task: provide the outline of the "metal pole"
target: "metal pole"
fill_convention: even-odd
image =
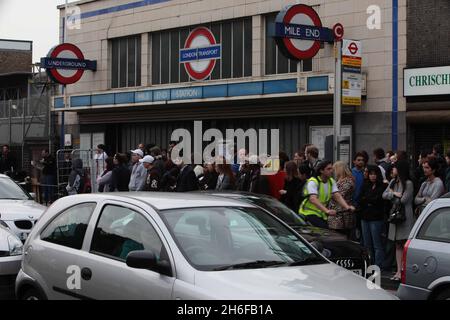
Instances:
[[[65,128],[64,130],[65,122],[65,115],[64,111],[65,110],[61,111],[61,117],[60,144],[60,148],[63,149],[64,147],[64,142]],[[68,4],[68,0],[65,0],[64,22],[63,31],[63,42],[65,43],[67,39],[67,18]],[[67,108],[67,90],[66,85],[63,86],[64,96],[64,108]]]
[[[12,101],[10,98],[9,103],[9,146],[11,147],[12,137],[12,133],[11,126],[12,128],[11,113]]]
[[[333,161],[338,161],[340,157],[339,153],[338,140],[341,133],[341,96],[342,92],[341,88],[342,84],[342,67],[341,69],[342,61],[342,42],[338,40],[335,44],[335,90],[334,94],[333,123]]]
[[[23,100],[22,117],[22,143],[21,147],[22,161],[22,165],[21,167],[23,171],[24,169],[24,147],[25,141],[24,143],[25,135],[25,112],[26,102],[24,98]],[[29,100],[29,94],[27,100],[28,102]],[[28,86],[29,88],[29,83]]]

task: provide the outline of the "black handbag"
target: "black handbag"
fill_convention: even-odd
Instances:
[[[399,224],[403,223],[406,219],[405,208],[402,204],[397,204],[396,206],[395,204],[391,210],[388,220],[389,223],[396,224],[396,225]]]

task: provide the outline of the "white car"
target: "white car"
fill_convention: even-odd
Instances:
[[[19,238],[13,233],[12,233],[4,222],[0,220],[0,300],[14,298],[14,287],[16,276],[19,271],[22,258],[22,253],[23,245]]]
[[[57,200],[41,217],[24,245],[24,258],[16,282],[16,294],[19,299],[219,299],[225,300],[238,299],[397,299],[393,296],[365,279],[327,260],[305,240],[281,220],[252,204],[208,195],[178,193],[134,192],[132,193],[86,194],[67,197]]]
[[[12,232],[14,233],[24,242],[35,223],[47,208],[44,206],[37,203],[33,198],[8,176],[0,174],[0,219],[4,221]]]

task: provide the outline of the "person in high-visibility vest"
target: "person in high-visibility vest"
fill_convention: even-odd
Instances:
[[[355,211],[355,208],[351,205],[347,204],[339,192],[335,181],[332,177],[333,171],[332,161],[322,160],[316,167],[316,172],[317,176],[309,179],[304,189],[304,194],[305,198],[300,207],[298,212],[305,217],[306,220],[315,226],[323,228],[328,228],[327,220],[329,215],[336,215],[336,211],[327,208],[332,197],[345,210]]]

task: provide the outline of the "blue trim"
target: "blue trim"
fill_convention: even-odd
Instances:
[[[259,95],[263,94],[263,82],[252,82],[248,83],[228,84],[228,97],[235,96]]]
[[[90,95],[86,95],[84,96],[74,96],[70,98],[71,103],[70,104],[71,107],[75,107],[90,106],[91,104],[91,97]]]
[[[287,80],[284,80],[266,81],[262,84],[264,85],[263,90],[263,94],[270,94],[289,93],[293,93],[297,92],[297,79],[291,79]]]
[[[392,98],[392,149],[397,151],[398,147],[398,0],[393,0],[393,9],[392,13],[393,29],[393,36],[392,37],[393,41],[392,62],[393,60],[392,73],[393,85],[392,89],[393,93]]]
[[[115,104],[119,104],[134,103],[135,101],[135,99],[134,92],[127,92],[123,93],[115,93]]]
[[[134,93],[135,95],[135,101],[136,103],[147,102],[152,102],[153,100],[153,91],[149,90],[145,90],[147,91],[139,91]]]
[[[120,92],[89,95],[70,96],[71,107],[95,106],[121,104],[127,104],[153,102],[216,98],[247,96],[258,95],[297,93],[297,79],[284,79],[282,80],[274,80],[236,83],[215,85],[197,86],[167,89],[162,89]],[[328,91],[328,76],[317,76],[315,77],[309,77],[307,85],[309,91]],[[55,109],[64,109],[62,96],[54,99]]]
[[[203,87],[191,87],[189,88],[183,88],[171,89],[171,100],[178,100],[197,99],[202,99],[203,95]]]
[[[54,108],[57,109],[63,109],[64,107],[64,99],[60,97],[59,98],[55,98],[54,101]]]
[[[210,86],[205,86],[203,89],[203,98],[211,98],[224,97],[228,96],[228,86],[226,85],[212,85]]]
[[[112,93],[110,94],[106,94],[92,95],[91,100],[92,105],[113,105],[114,103],[114,94]]]
[[[117,12],[133,9],[160,3],[168,2],[171,0],[144,0],[142,1],[134,2],[126,4],[116,6],[102,9],[92,11],[83,13],[80,14],[81,19],[84,19],[102,15]]]
[[[307,80],[307,92],[324,91],[328,91],[328,76],[319,76],[317,77],[308,77]]]
[[[171,95],[169,94],[171,93],[169,89],[164,89],[166,90],[157,90],[153,91],[153,101],[166,101],[170,100]]]

